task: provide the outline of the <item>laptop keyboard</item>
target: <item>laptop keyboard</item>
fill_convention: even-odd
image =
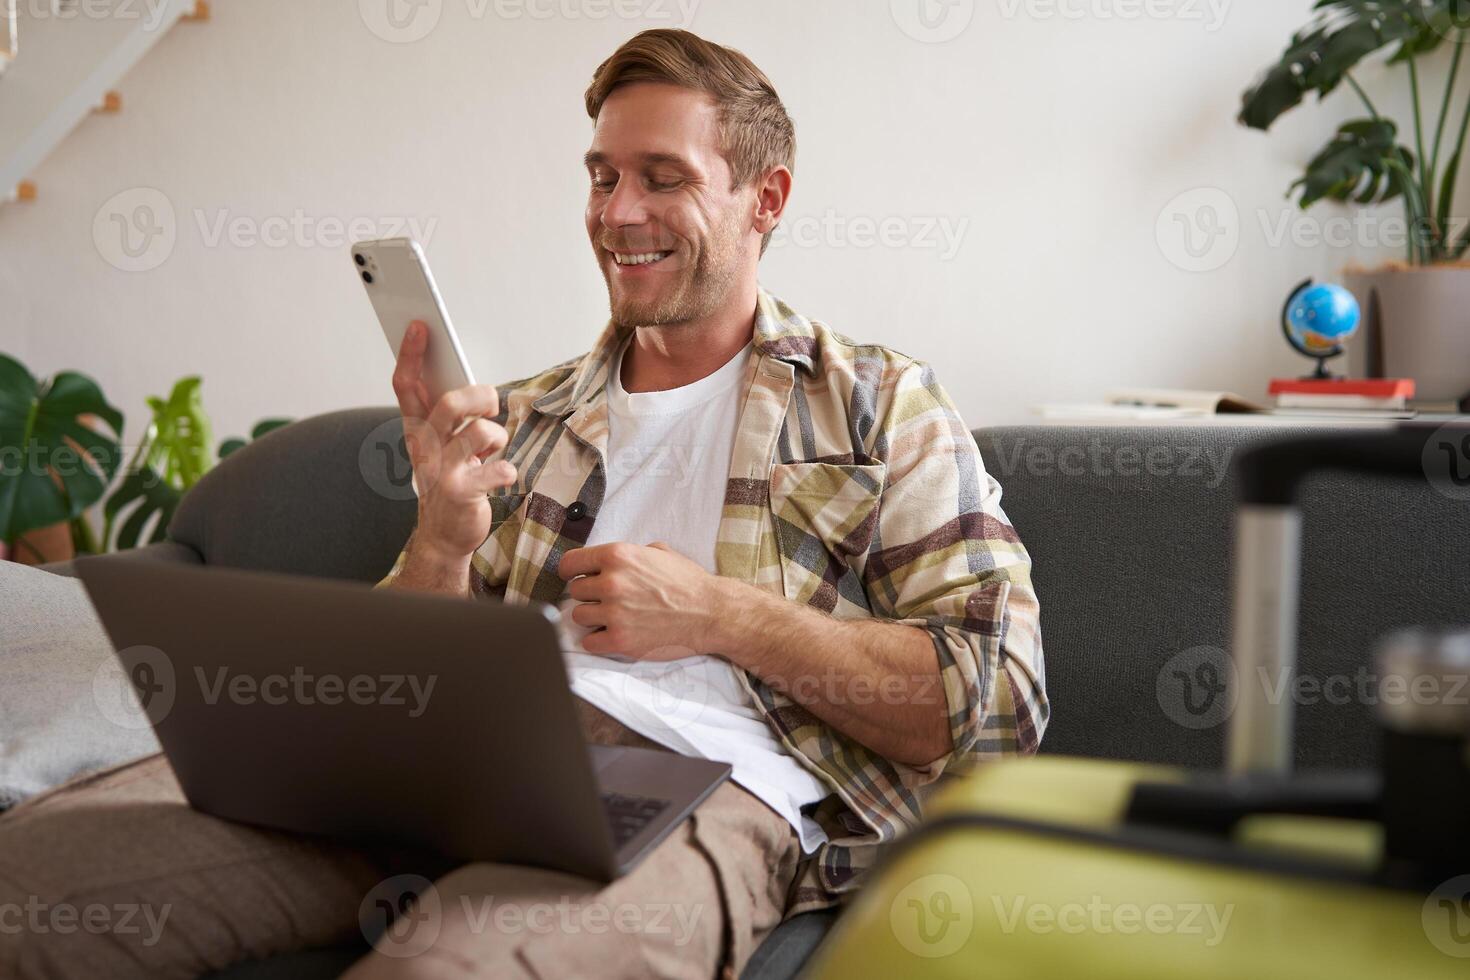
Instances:
[[[668,800],[608,792],[601,795],[604,808],[614,838],[615,846],[620,847],[635,836],[670,805]]]

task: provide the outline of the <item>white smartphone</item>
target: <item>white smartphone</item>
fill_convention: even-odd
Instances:
[[[473,375],[420,245],[412,239],[398,238],[360,242],[352,245],[352,256],[356,272],[363,283],[395,361],[409,324],[416,320],[426,322],[430,332],[426,360],[426,378],[434,398],[453,388],[474,384]]]

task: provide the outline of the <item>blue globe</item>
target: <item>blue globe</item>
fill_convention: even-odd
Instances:
[[[1334,284],[1316,284],[1300,290],[1288,304],[1286,319],[1290,337],[1302,352],[1314,356],[1330,355],[1340,351],[1342,343],[1355,334],[1361,321],[1360,307],[1354,296],[1344,287]]]

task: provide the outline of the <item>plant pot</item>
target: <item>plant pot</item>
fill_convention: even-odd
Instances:
[[[1371,270],[1347,269],[1344,283],[1355,296],[1363,310],[1363,326],[1351,344],[1350,365],[1354,374],[1369,377],[1412,378],[1416,384],[1416,400],[1458,401],[1470,394],[1470,264],[1415,266],[1393,264]]]
[[[0,553],[0,557],[22,564],[34,565],[68,560],[76,556],[69,523],[63,522],[47,527],[34,530],[21,535],[10,555]],[[0,551],[5,546],[0,542]]]

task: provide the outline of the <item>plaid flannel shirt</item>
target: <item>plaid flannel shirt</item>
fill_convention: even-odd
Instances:
[[[953,742],[952,752],[926,767],[891,762],[830,726],[755,675],[740,672],[746,691],[784,747],[833,791],[812,814],[830,839],[804,863],[790,898],[787,916],[838,902],[859,884],[878,847],[920,820],[919,790],[962,762],[1036,750],[1048,717],[1037,600],[1031,583],[1029,557],[1000,507],[1001,488],[985,470],[975,442],[928,365],[881,346],[858,344],[802,316],[762,289],[755,312],[754,335],[716,547],[717,571],[841,618],[876,617],[921,628],[932,636],[940,675],[928,696],[945,699]],[[604,384],[625,332],[610,323],[591,352],[527,379],[499,386],[501,423],[510,435],[502,455],[518,469],[516,483],[492,494],[492,531],[472,558],[471,587],[476,594],[512,602],[558,602],[565,587],[556,570],[563,554],[586,543],[603,498],[608,424]],[[567,508],[579,500],[586,511],[580,519]],[[390,582],[404,561],[402,554],[383,584]]]

